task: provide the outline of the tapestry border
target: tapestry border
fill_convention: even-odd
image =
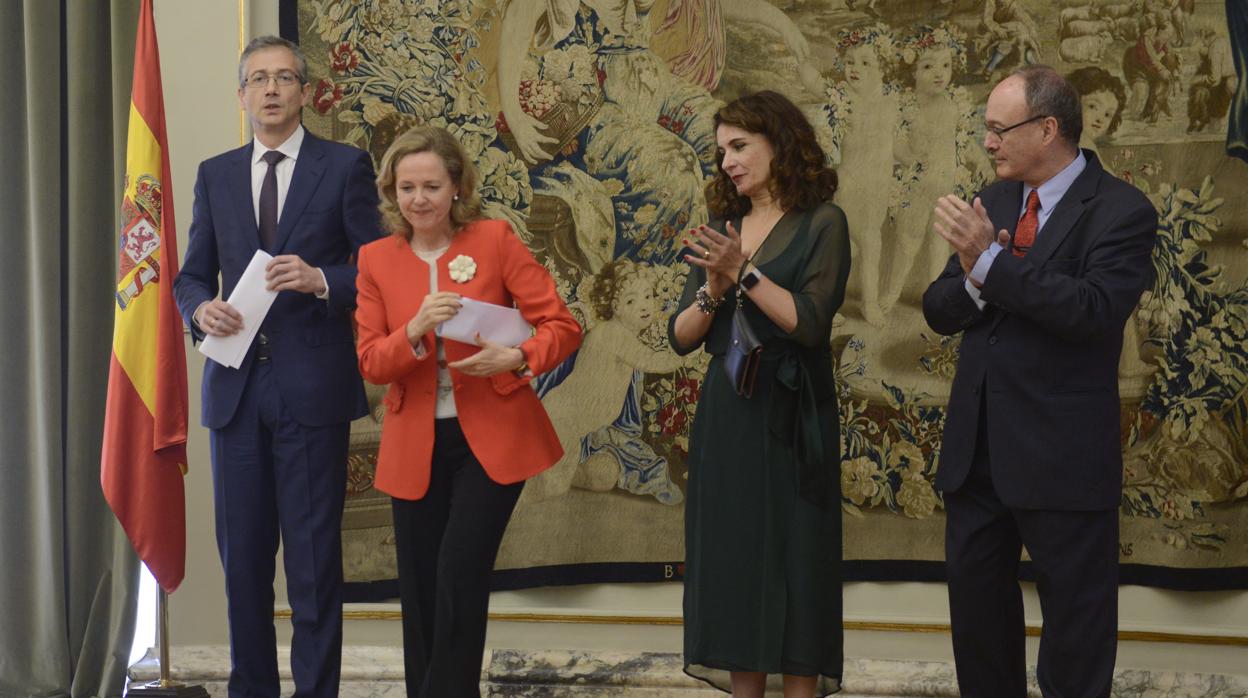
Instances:
[[[658,583],[683,581],[684,562],[661,563],[605,563],[558,565],[495,571],[491,585],[492,591],[509,591],[533,588],[612,583]],[[1119,585],[1137,585],[1183,592],[1240,591],[1248,588],[1248,566],[1210,569],[1177,569],[1149,565],[1121,564]],[[945,582],[944,561],[868,560],[846,560],[842,566],[843,582]],[[351,603],[372,603],[392,600],[398,597],[397,579],[369,582],[347,582],[344,588],[344,601]],[[1031,563],[1022,562],[1019,577],[1021,581],[1036,582]]]

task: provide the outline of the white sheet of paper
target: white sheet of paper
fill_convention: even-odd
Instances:
[[[199,352],[227,367],[239,368],[252,342],[277,295],[276,291],[266,290],[265,267],[273,256],[262,250],[257,250],[226,301],[243,316],[243,330],[234,335],[223,337],[208,335],[199,345]]]
[[[453,318],[439,325],[435,331],[439,336],[470,344],[477,345],[476,335],[479,333],[483,339],[510,347],[516,346],[529,338],[533,333],[533,329],[517,309],[462,297],[460,310]]]

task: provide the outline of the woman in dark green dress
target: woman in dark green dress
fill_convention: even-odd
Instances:
[[[720,172],[707,188],[708,206],[716,219],[692,232],[687,259],[692,266],[679,307],[669,322],[669,340],[681,355],[703,346],[711,357],[692,430],[689,458],[684,607],[684,651],[686,672],[736,696],[762,696],[773,691],[788,697],[824,696],[839,690],[842,668],[841,544],[838,416],[830,344],[832,320],[843,299],[851,259],[846,221],[842,210],[830,202],[837,184],[806,118],[786,97],[766,91],[738,98],[715,114]],[[763,346],[751,393],[741,395],[723,368],[734,312],[742,312]]]

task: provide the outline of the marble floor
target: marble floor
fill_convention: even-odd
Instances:
[[[647,698],[725,695],[684,674],[679,653],[625,653],[548,650],[488,649],[483,659],[482,696],[559,698],[570,697],[628,697]],[[842,698],[957,697],[953,668],[949,663],[869,659],[846,659]],[[1115,676],[1113,696],[1117,698],[1248,698],[1248,676],[1240,676],[1119,669]],[[341,694],[345,698],[404,696],[401,649],[394,647],[351,647],[344,648]],[[213,698],[224,697],[228,668],[228,649],[220,646],[176,647],[171,672],[174,680],[203,686]],[[155,658],[150,654],[130,668],[131,681],[142,682],[158,679],[159,671]],[[289,652],[278,650],[285,696],[294,691],[289,681]],[[1040,696],[1033,683],[1030,695]]]

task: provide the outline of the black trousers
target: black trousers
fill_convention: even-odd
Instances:
[[[984,422],[982,418],[974,463],[965,483],[957,491],[944,493],[946,512],[946,558],[954,652],[960,693],[967,698],[1020,698],[1026,695],[1025,630],[1022,595],[1018,580],[1018,569],[1023,545],[1033,560],[1043,620],[1036,677],[1045,698],[1109,697],[1116,654],[1119,532],[1117,511],[1057,511],[1012,509],[1002,503],[994,490]]]
[[[447,698],[478,697],[486,628],[491,574],[501,539],[524,483],[501,485],[490,480],[466,442],[457,419],[436,419],[431,481],[428,492],[421,500],[392,499],[402,620],[406,690],[409,698]]]

